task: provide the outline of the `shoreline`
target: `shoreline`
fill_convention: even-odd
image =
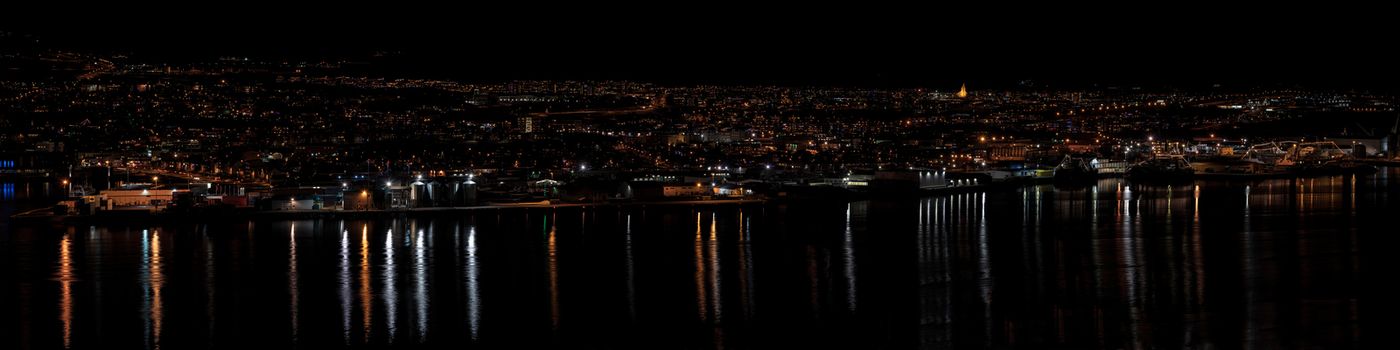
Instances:
[[[104,211],[94,215],[26,215],[45,211],[49,209],[35,209],[11,216],[15,220],[48,220],[66,222],[136,222],[161,221],[272,219],[270,220],[343,218],[348,219],[367,219],[418,216],[427,216],[459,215],[489,211],[573,208],[626,208],[656,206],[668,207],[677,206],[756,205],[765,205],[774,201],[763,199],[730,199],[722,200],[665,201],[655,202],[613,203],[574,203],[519,205],[492,205],[457,207],[439,207],[363,210],[243,210],[176,212],[154,212],[143,210],[124,210]]]
[[[297,219],[316,219],[337,218],[364,219],[421,216],[457,215],[495,210],[582,208],[618,208],[732,205],[761,205],[829,201],[834,202],[846,202],[887,198],[892,199],[925,197],[983,191],[1012,190],[1026,186],[1058,184],[1053,178],[1014,178],[1005,180],[969,185],[916,188],[903,191],[858,192],[846,190],[841,194],[825,193],[814,197],[812,193],[754,199],[728,199],[625,202],[535,204],[505,204],[456,207],[437,207],[361,210],[252,210],[247,208],[227,210],[206,210],[186,212],[154,212],[142,210],[124,210],[104,211],[94,215],[60,215],[44,214],[49,208],[37,208],[9,216],[13,220],[47,220],[67,222],[136,222],[200,220]],[[1250,174],[1200,173],[1182,182],[1207,181],[1255,181],[1292,178],[1309,178],[1322,176],[1359,175],[1356,171],[1334,174],[1294,174],[1284,173]],[[1126,179],[1120,174],[1099,174],[1098,179]],[[1171,182],[1137,181],[1146,184],[1170,185]],[[1065,184],[1069,187],[1088,187],[1092,184]]]

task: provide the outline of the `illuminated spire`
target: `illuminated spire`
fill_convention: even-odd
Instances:
[[[960,98],[966,98],[968,94],[967,92],[966,85],[964,82],[956,96]]]

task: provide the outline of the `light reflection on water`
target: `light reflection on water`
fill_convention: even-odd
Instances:
[[[465,343],[533,345],[747,347],[781,341],[794,346],[1161,348],[1270,348],[1294,344],[1335,348],[1357,347],[1360,335],[1356,312],[1366,229],[1396,210],[1390,177],[1339,177],[1233,183],[1202,182],[1176,186],[1142,186],[1109,179],[1085,188],[1029,187],[1003,192],[973,192],[912,200],[770,206],[543,209],[485,212],[452,217],[357,220],[262,221],[235,225],[206,223],[136,227],[75,224],[53,236],[44,225],[17,224],[1,245],[9,257],[20,247],[34,247],[36,264],[0,259],[22,279],[26,268],[44,267],[33,293],[10,300],[4,310],[27,310],[36,321],[8,330],[4,348],[78,347],[97,342],[115,347],[200,348],[225,344],[278,347],[343,345],[444,347]],[[9,291],[24,290],[13,279],[0,283]]]
[[[351,293],[350,259],[349,240],[349,231],[345,229],[345,221],[338,221],[339,241],[339,245],[338,264],[339,272],[337,280],[338,284],[338,291],[340,306],[342,345],[349,345],[351,341],[351,316],[352,312]]]
[[[373,307],[371,289],[371,270],[369,250],[370,246],[368,238],[368,224],[363,224],[362,227],[360,245],[360,277],[359,281],[360,287],[360,301],[362,338],[362,342],[368,343],[372,332]]]
[[[398,243],[394,240],[395,230],[400,224],[396,221],[392,221],[385,236],[383,244],[383,262],[381,270],[382,295],[384,310],[387,343],[395,343],[398,331],[398,304],[399,298],[397,284],[398,284],[397,273],[398,268],[395,254]]]
[[[160,349],[162,344],[161,340],[164,317],[164,304],[162,297],[165,279],[161,254],[161,247],[160,230],[142,230],[143,256],[143,264],[141,268],[145,284],[145,296],[142,300],[144,304],[146,329],[145,334],[145,347],[149,349]]]
[[[480,334],[481,313],[480,278],[480,267],[477,254],[476,231],[475,225],[469,224],[467,231],[467,239],[465,249],[465,273],[464,280],[466,283],[467,293],[466,297],[467,303],[467,307],[468,325],[472,341],[479,340]]]
[[[73,293],[72,286],[75,279],[72,257],[72,246],[71,237],[74,235],[71,227],[68,233],[64,234],[60,242],[59,251],[59,267],[57,277],[61,285],[60,319],[62,323],[63,348],[72,348],[73,304]]]
[[[428,275],[429,262],[427,255],[426,237],[428,232],[433,232],[431,224],[427,231],[421,229],[414,231],[413,242],[413,264],[415,319],[416,343],[422,343],[427,341],[428,333],[429,312],[430,302]]]
[[[553,215],[545,219],[547,228],[547,256],[549,307],[550,311],[551,329],[557,331],[560,326],[561,309],[560,305],[559,292],[558,253],[556,236],[557,215]],[[555,220],[548,219],[553,217]]]
[[[291,342],[296,344],[299,334],[299,289],[297,256],[296,235],[296,222],[292,222],[289,234],[289,247],[288,272],[289,308],[288,313],[290,318]]]

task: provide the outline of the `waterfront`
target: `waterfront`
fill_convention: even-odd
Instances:
[[[1364,304],[1360,291],[1368,246],[1378,246],[1400,204],[1400,170],[1385,167],[1375,175],[1225,182],[1203,181],[1173,186],[1131,185],[1120,179],[1101,180],[1093,187],[1061,188],[1049,185],[902,200],[702,207],[522,209],[446,217],[369,220],[291,220],[217,221],[140,226],[7,222],[0,244],[0,312],[15,326],[0,331],[5,348],[306,348],[487,345],[521,347],[770,348],[774,347],[917,348],[1049,347],[1078,348],[1197,348],[1360,347]],[[12,194],[7,211],[31,197]]]

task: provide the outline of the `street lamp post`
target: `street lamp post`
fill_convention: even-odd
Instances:
[[[386,181],[385,185],[385,196],[386,202],[385,209],[392,209],[393,207],[394,201],[392,189],[392,181]]]

